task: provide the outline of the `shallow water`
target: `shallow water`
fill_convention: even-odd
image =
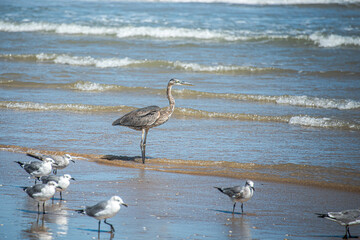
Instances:
[[[148,170],[109,166],[84,160],[79,157],[65,169],[59,170],[58,174],[69,174],[76,179],[63,194],[64,201],[60,202],[58,192],[53,205],[49,200],[46,205],[47,214],[38,216],[36,203],[23,192],[20,186],[29,186],[33,184],[33,179],[28,179],[28,174],[12,161],[27,161],[31,159],[24,154],[0,151],[0,206],[2,210],[0,217],[0,239],[111,239],[108,226],[102,223],[100,237],[97,233],[97,221],[73,211],[109,198],[113,195],[119,195],[130,207],[122,208],[116,216],[107,220],[117,229],[112,239],[276,239],[342,239],[345,228],[333,222],[317,218],[314,213],[359,207],[359,193],[291,184],[262,181],[255,181],[255,192],[253,198],[244,204],[245,215],[240,214],[240,204],[236,208],[235,215],[231,214],[232,204],[227,197],[216,190],[212,186],[224,186],[243,185],[246,179],[233,179],[226,177],[215,177],[168,173]],[[355,226],[350,228],[352,235],[359,236],[359,228]]]
[[[206,164],[209,170],[194,168],[200,174],[215,175],[211,171],[234,176],[246,166],[257,165],[257,175],[268,174],[278,181],[296,181],[303,184],[310,179],[314,185],[344,187],[357,191],[360,180],[360,83],[360,14],[358,1],[289,1],[273,4],[267,0],[235,2],[193,1],[188,2],[174,1],[159,2],[147,1],[66,1],[49,2],[5,1],[0,2],[0,143],[2,147],[15,149],[19,147],[75,153],[136,157],[140,155],[139,145],[141,134],[128,128],[110,126],[114,120],[133,109],[150,105],[167,106],[165,88],[168,80],[173,77],[191,82],[196,86],[175,88],[173,92],[177,105],[173,116],[165,125],[150,130],[147,145],[147,157],[159,162],[160,166],[168,160],[182,164],[181,169],[187,168],[186,161],[193,161],[194,166]],[[228,169],[213,169],[213,163],[230,163]]]

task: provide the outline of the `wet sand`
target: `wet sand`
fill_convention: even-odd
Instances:
[[[46,207],[48,214],[37,216],[37,204],[24,193],[19,186],[31,186],[34,181],[13,161],[27,161],[32,160],[24,154],[4,151],[0,151],[0,216],[0,239],[98,239],[96,220],[72,211],[86,205],[92,205],[113,195],[119,195],[130,207],[121,209],[119,213],[108,221],[114,225],[116,231],[113,236],[107,232],[110,227],[102,223],[101,228],[100,239],[268,239],[341,239],[345,232],[345,228],[333,222],[315,217],[315,212],[335,211],[360,207],[360,196],[359,192],[343,191],[338,189],[311,187],[303,185],[258,181],[254,182],[256,190],[253,198],[244,204],[245,215],[240,214],[240,205],[237,206],[235,215],[231,214],[232,204],[227,197],[216,190],[212,186],[223,186],[244,185],[244,179],[171,173],[132,168],[110,166],[85,160],[79,160],[57,174],[70,174],[76,179],[63,195],[64,201],[55,200],[54,204],[48,201]],[[350,228],[352,236],[360,236],[360,226],[354,226]]]

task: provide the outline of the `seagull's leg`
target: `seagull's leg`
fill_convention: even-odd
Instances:
[[[64,200],[62,198],[62,191],[60,191],[60,201]]]
[[[242,215],[243,213],[243,202],[241,205]]]
[[[40,203],[38,201],[38,214],[40,214]]]
[[[349,226],[347,224],[346,229],[346,237],[348,233],[349,238],[352,238],[349,230]],[[347,240],[347,237],[346,238]]]
[[[100,232],[100,228],[101,220],[99,220],[98,227],[98,232]]]
[[[43,214],[46,214],[45,209],[45,200],[43,203]]]
[[[233,209],[232,215],[233,213],[234,215],[235,205],[236,207],[236,202],[234,202]]]
[[[111,232],[115,232],[115,230],[112,224],[111,224],[105,221],[107,220],[105,218],[104,223],[105,223],[111,227]]]

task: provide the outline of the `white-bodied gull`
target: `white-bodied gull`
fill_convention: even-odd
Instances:
[[[53,159],[54,163],[52,167],[53,167],[53,172],[56,176],[58,168],[59,169],[63,169],[65,168],[69,165],[70,161],[75,162],[69,154],[66,154],[62,156],[58,155],[47,155],[39,153],[30,153],[30,152],[26,154],[29,156],[40,160],[43,161],[48,158],[49,158]]]
[[[35,178],[35,183],[36,185],[36,180],[43,176],[46,176],[50,174],[52,170],[52,165],[54,164],[54,160],[50,158],[45,158],[42,162],[34,161],[28,162],[30,163],[19,162],[21,161],[14,161],[17,163],[28,173],[30,174],[32,178]]]
[[[52,181],[51,181],[46,184],[37,184],[31,187],[24,187],[23,190],[27,193],[29,197],[33,198],[34,200],[38,202],[38,213],[40,213],[40,202],[43,202],[43,214],[45,214],[45,202],[54,196],[54,193],[55,195],[57,185],[56,182]]]
[[[121,207],[121,205],[127,206],[119,196],[113,196],[108,200],[102,201],[93,206],[89,206],[84,209],[79,210],[75,210],[80,213],[85,214],[98,220],[99,220],[98,227],[98,232],[100,232],[100,228],[101,220],[105,219],[104,220],[104,223],[110,226],[111,228],[111,232],[114,232],[115,230],[112,224],[108,223],[106,220],[116,215],[119,211]]]
[[[321,214],[317,213],[318,217],[328,219],[334,221],[343,226],[345,226],[346,230],[345,234],[343,238],[345,239],[349,238],[347,237],[352,238],[351,234],[350,236],[349,226],[353,225],[360,224],[360,207],[359,209],[343,210],[345,211],[337,212],[329,212],[325,214]]]
[[[60,192],[60,200],[62,200],[62,192],[64,191],[68,188],[70,184],[70,180],[76,180],[70,176],[72,175],[66,174],[62,175],[64,176],[56,176],[54,175],[44,176],[40,178],[40,179],[44,185],[45,184],[51,181],[53,181],[57,183],[57,186],[56,191]]]
[[[254,182],[250,180],[246,180],[245,186],[237,186],[225,188],[215,187],[217,189],[221,192],[230,197],[231,201],[234,202],[233,209],[233,215],[234,213],[235,207],[237,202],[241,202],[241,209],[243,214],[243,203],[251,199],[255,190],[254,186]]]

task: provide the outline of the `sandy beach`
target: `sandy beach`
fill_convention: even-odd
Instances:
[[[48,214],[37,216],[37,203],[25,194],[19,186],[32,186],[33,180],[13,161],[27,161],[32,160],[24,154],[5,151],[0,151],[0,193],[2,214],[0,216],[0,239],[99,239],[168,239],[341,239],[345,231],[343,227],[327,220],[317,218],[314,213],[355,208],[359,206],[360,193],[356,192],[343,191],[336,189],[312,187],[301,185],[256,181],[254,198],[244,204],[245,214],[241,215],[240,204],[236,209],[235,214],[231,215],[232,205],[228,197],[215,190],[212,186],[223,186],[243,185],[246,180],[222,177],[202,176],[154,171],[150,169],[140,169],[110,166],[78,158],[75,163],[57,174],[69,173],[76,179],[63,195],[64,201],[60,202],[58,193],[53,205],[49,200],[46,205]],[[91,205],[119,194],[130,207],[121,209],[119,213],[108,221],[114,225],[116,231],[113,236],[107,232],[110,227],[102,223],[100,237],[97,232],[97,221],[87,216],[81,215],[73,211],[87,205]],[[360,236],[360,230],[358,226],[349,228],[353,236]]]

